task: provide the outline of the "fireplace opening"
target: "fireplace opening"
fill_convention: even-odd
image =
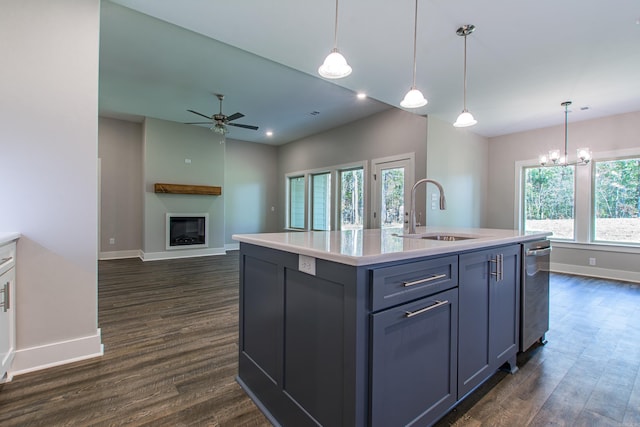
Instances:
[[[204,248],[208,247],[208,235],[207,231],[208,225],[208,214],[167,214],[166,245],[166,249],[200,248]]]

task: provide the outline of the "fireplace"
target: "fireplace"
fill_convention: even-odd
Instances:
[[[166,213],[166,250],[181,249],[185,249],[208,248],[208,213],[187,214],[181,213]]]

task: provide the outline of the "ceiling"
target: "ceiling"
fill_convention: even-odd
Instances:
[[[202,119],[186,111],[191,109],[210,115],[220,110],[215,93],[225,94],[223,110],[227,116],[238,111],[246,115],[235,122],[260,126],[258,131],[232,128],[228,138],[279,145],[395,107],[411,87],[413,64],[413,20],[415,3],[411,0],[344,0],[339,3],[338,47],[354,70],[344,79],[329,81],[317,76],[317,69],[333,46],[335,7],[334,0],[250,0],[238,1],[196,0],[114,0],[102,2],[100,53],[100,115],[135,120],[145,116],[185,123]],[[573,100],[570,122],[640,110],[640,2],[636,0],[540,0],[534,1],[420,0],[418,5],[417,68],[416,85],[430,102],[412,113],[437,117],[452,123],[463,108],[463,38],[456,35],[456,29],[464,24],[474,24],[477,30],[468,37],[468,77],[467,106],[479,122],[467,131],[490,137],[560,124],[565,120],[561,101]],[[368,95],[367,100],[357,100],[354,93],[362,91]],[[275,134],[268,138],[264,131],[271,130]]]

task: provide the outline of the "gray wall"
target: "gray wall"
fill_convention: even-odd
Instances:
[[[540,153],[544,153],[553,148],[564,148],[564,125],[491,138],[489,145],[489,172],[488,213],[487,226],[495,228],[517,228],[515,215],[516,209],[516,162],[530,159],[534,161]],[[640,281],[640,265],[637,261],[638,250],[606,245],[566,243],[558,243],[552,254],[552,270],[573,273]],[[577,122],[569,122],[569,155],[575,155],[575,148],[588,146],[596,156],[598,152],[634,149],[639,150],[638,136],[640,132],[640,112],[635,112],[587,121]],[[597,267],[590,267],[587,260],[591,257],[597,258]],[[587,195],[576,193],[576,205]],[[588,218],[575,218],[580,221],[588,221]]]
[[[0,212],[0,230],[23,233],[18,244],[16,280],[17,352],[13,367],[18,373],[100,354],[102,350],[97,321],[97,275],[96,264],[98,225],[97,172],[99,0],[61,0],[54,2],[46,0],[4,0],[0,17],[0,94],[0,181],[2,185],[3,208]]]
[[[427,118],[397,109],[391,109],[328,131],[281,146],[278,153],[278,180],[280,207],[278,214],[278,226],[282,229],[285,225],[285,173],[332,166],[360,161],[364,161],[407,153],[415,152],[415,179],[425,178],[426,172],[427,132]],[[416,200],[417,212],[424,211],[425,201],[424,194],[418,194]],[[371,200],[370,188],[366,188],[366,200]]]
[[[237,243],[230,238],[234,234],[268,232],[274,232],[278,230],[278,214],[282,209],[278,198],[277,185],[279,181],[277,173],[278,153],[277,147],[268,145],[227,139],[226,146],[225,177],[225,223],[226,243],[228,247],[237,247]]]
[[[447,209],[442,211],[431,207],[431,194],[437,194],[437,189],[430,184],[428,188],[427,225],[466,227],[485,227],[487,196],[489,190],[487,186],[488,176],[489,144],[488,139],[474,134],[470,129],[453,127],[452,123],[429,116],[427,156],[427,176],[440,182],[444,187],[447,200]]]
[[[225,144],[220,144],[220,136],[206,128],[155,119],[147,118],[144,123],[143,130],[144,193],[143,216],[143,240],[142,249],[144,259],[155,259],[177,257],[189,254],[205,255],[224,252],[225,240],[225,215],[224,208],[225,188],[222,188],[222,196],[171,194],[158,194],[154,192],[154,183],[223,186],[225,170]],[[166,251],[165,246],[166,213],[209,213],[209,249],[178,250]]]
[[[100,259],[137,256],[142,246],[142,190],[143,186],[142,163],[142,123],[138,123],[99,117],[99,151],[101,176],[100,195]],[[110,244],[110,238],[114,239],[114,244]]]

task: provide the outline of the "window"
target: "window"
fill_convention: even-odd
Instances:
[[[287,204],[288,208],[287,227],[293,229],[326,231],[334,229],[362,229],[365,225],[364,199],[365,177],[365,164],[361,163],[330,167],[326,169],[306,171],[287,174]]]
[[[289,177],[289,227],[304,229],[305,225],[305,177],[302,176]]]
[[[326,231],[331,229],[331,176],[329,172],[325,173],[312,175],[312,230],[322,230]]]
[[[344,230],[351,229],[363,229],[364,207],[364,172],[362,167],[356,169],[344,170],[340,171],[340,229]]]
[[[597,241],[640,244],[640,157],[599,161],[594,162],[593,196],[594,208],[593,240]]]
[[[529,167],[523,168],[524,178],[524,215],[523,222],[525,231],[552,231],[554,239],[574,239],[574,233],[575,167],[571,166],[563,167]]]
[[[402,227],[404,223],[404,168],[392,168],[382,170],[381,179],[382,185],[381,224],[381,228],[390,227]]]

